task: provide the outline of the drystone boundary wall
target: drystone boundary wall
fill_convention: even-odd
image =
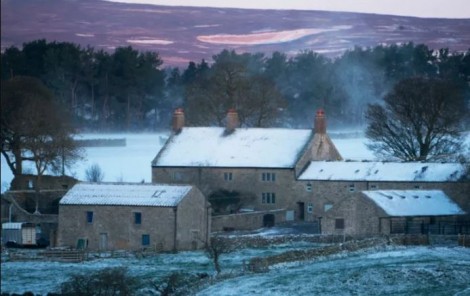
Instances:
[[[254,272],[264,272],[268,271],[270,266],[281,263],[293,262],[297,261],[310,260],[317,258],[333,255],[345,252],[351,252],[374,247],[390,245],[429,245],[429,239],[424,235],[402,235],[404,236],[382,237],[377,237],[359,240],[352,240],[323,247],[304,250],[296,250],[290,251],[280,254],[262,258],[263,257],[256,257],[250,260],[248,264],[248,270]]]

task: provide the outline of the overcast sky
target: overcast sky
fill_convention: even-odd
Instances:
[[[197,6],[220,7],[253,8],[288,9],[315,10],[341,11],[360,12],[397,15],[424,17],[463,18],[470,18],[470,0],[288,0],[227,0],[223,1],[217,0],[108,0],[116,2],[137,3],[179,6]]]

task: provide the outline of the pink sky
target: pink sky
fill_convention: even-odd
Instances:
[[[409,16],[426,17],[453,18],[470,18],[470,0],[365,0],[292,0],[288,1],[284,0],[237,0],[231,1],[209,0],[200,0],[196,1],[192,0],[107,0],[115,2],[150,4],[174,6],[221,7],[244,8],[290,9],[311,10],[346,11]]]

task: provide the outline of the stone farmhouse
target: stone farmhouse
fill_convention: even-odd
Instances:
[[[58,238],[58,246],[68,246],[93,250],[114,250],[118,249],[135,250],[149,249],[159,251],[175,251],[200,249],[207,243],[210,230],[210,214],[209,207],[204,196],[196,187],[187,185],[135,184],[123,183],[78,183],[60,200],[59,209]]]
[[[208,199],[213,208],[212,231],[239,229],[254,229],[287,221],[310,222],[319,234],[333,234],[364,235],[405,231],[413,225],[426,225],[427,229],[442,222],[450,225],[461,220],[461,214],[470,213],[470,183],[463,180],[464,168],[461,164],[420,163],[344,162],[326,131],[326,120],[324,110],[317,110],[313,129],[245,128],[239,128],[237,111],[229,109],[225,127],[184,127],[184,111],[178,108],[173,115],[173,133],[152,162],[152,182],[196,185]],[[455,207],[441,207],[442,211],[424,212],[388,212],[391,203],[387,206],[376,202],[367,192],[377,190],[394,190],[399,195],[415,202],[403,203],[397,198],[391,199],[413,207],[435,207],[447,202]],[[420,202],[413,200],[416,196],[421,196]],[[386,191],[383,195],[391,196],[391,192]],[[425,190],[435,190],[430,193]]]
[[[184,112],[178,108],[173,115],[173,134],[152,162],[152,183],[162,183],[191,184],[197,186],[209,200],[213,208],[213,230],[233,228],[252,229],[288,220],[303,220],[308,219],[304,214],[308,205],[307,196],[297,193],[303,190],[302,185],[295,180],[311,160],[342,160],[340,155],[326,132],[325,114],[321,109],[316,114],[315,129],[247,128],[239,128],[237,111],[229,110],[226,127],[184,127]],[[246,215],[225,215],[244,212]]]

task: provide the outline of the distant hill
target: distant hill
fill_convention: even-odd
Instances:
[[[234,49],[238,52],[263,52],[268,54],[277,51],[293,54],[303,50],[312,50],[330,56],[335,56],[354,46],[374,46],[378,44],[387,44],[408,42],[423,43],[434,49],[446,47],[453,51],[467,50],[470,46],[470,19],[436,19],[353,13],[314,11],[282,10],[263,10],[175,7],[135,4],[125,4],[94,0],[20,0],[1,0],[1,50],[13,45],[19,47],[25,42],[44,38],[50,41],[65,41],[77,43],[83,46],[91,45],[96,49],[112,50],[120,46],[131,46],[140,50],[158,51],[167,66],[186,66],[189,61],[210,60],[213,55],[226,48]]]

